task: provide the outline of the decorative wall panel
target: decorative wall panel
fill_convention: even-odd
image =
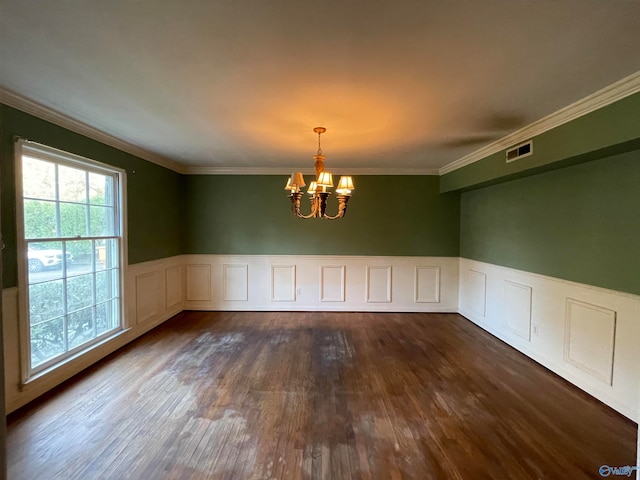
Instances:
[[[294,302],[296,299],[295,284],[296,286],[296,269],[295,265],[271,265],[271,277],[272,291],[271,302]]]
[[[223,267],[223,301],[248,301],[248,264],[225,264]]]
[[[157,315],[159,311],[158,290],[159,292],[159,274],[158,271],[136,276],[135,281],[135,285],[136,291],[135,295],[136,315],[136,322],[141,323],[150,319]]]
[[[343,265],[322,265],[320,268],[320,302],[345,302],[345,281],[346,267]]]
[[[174,265],[176,266],[169,267],[165,269],[165,280],[166,284],[165,299],[165,308],[170,309],[178,306],[183,300],[182,265]]]
[[[366,283],[366,303],[390,303],[392,300],[392,266],[367,266]]]
[[[469,306],[473,312],[482,317],[484,317],[486,313],[486,284],[487,278],[485,273],[480,272],[473,270],[468,270],[468,278]]]
[[[566,305],[566,320],[565,359],[572,365],[611,385],[615,346],[616,312],[612,310],[573,299],[568,297]]]
[[[531,305],[532,291],[531,287],[515,282],[505,280],[505,323],[508,329],[526,341],[530,341],[531,337]]]
[[[417,266],[415,270],[415,303],[440,303],[440,267],[436,266]]]
[[[190,301],[211,301],[211,266],[208,264],[189,264],[186,266],[187,300]]]

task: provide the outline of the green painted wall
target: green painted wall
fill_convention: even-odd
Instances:
[[[188,241],[187,253],[228,254],[302,254],[434,256],[459,256],[459,193],[439,195],[439,176],[358,176],[354,178],[356,187],[345,218],[341,220],[302,220],[293,216],[284,187],[286,176],[187,176]],[[330,203],[328,209],[330,215],[336,212],[336,203]],[[303,200],[303,213],[309,210],[307,199]]]
[[[510,163],[506,163],[506,149],[474,163],[443,175],[441,179],[441,191],[445,192],[468,189],[526,176],[559,167],[563,167],[640,149],[640,92],[534,137],[533,155]]]
[[[502,152],[443,176],[358,176],[346,219],[341,221],[299,220],[291,214],[282,176],[231,175],[183,176],[8,107],[0,106],[0,118],[3,128],[0,147],[2,200],[2,235],[6,244],[3,281],[5,287],[16,285],[16,259],[13,137],[19,136],[127,169],[129,261],[135,263],[184,253],[227,254],[391,255],[408,256],[463,256],[469,258],[617,290],[640,294],[640,257],[637,252],[640,241],[640,94],[636,94],[536,137],[533,156],[507,165]],[[335,199],[328,209],[335,211]]]
[[[16,286],[17,280],[14,151],[14,136],[21,137],[124,169],[127,173],[128,254],[130,264],[176,255],[183,252],[184,227],[181,203],[184,193],[184,177],[167,169],[151,163],[4,105],[0,105],[0,121],[2,125],[2,135],[0,139],[0,160],[2,236],[6,246],[3,257],[3,287]]]
[[[640,294],[640,149],[632,152],[609,157],[463,193],[461,205],[461,256],[472,259],[635,294]]]
[[[14,150],[14,137],[21,137],[125,169],[127,173],[129,264],[185,253],[291,254],[397,255],[459,256],[459,218],[460,198],[458,193],[441,195],[438,176],[360,176],[355,179],[357,188],[350,203],[346,219],[342,221],[303,221],[292,216],[284,187],[285,176],[184,176],[9,107],[0,104],[0,120],[3,126],[0,154],[0,170],[2,193],[2,233],[5,244],[3,282],[4,288],[17,285]],[[329,206],[331,211],[337,210],[334,199]]]

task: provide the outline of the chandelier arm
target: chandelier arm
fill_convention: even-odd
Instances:
[[[300,208],[300,200],[303,194],[299,192],[297,192],[290,195],[292,210],[295,215],[300,218],[305,219],[313,218],[317,216],[317,208],[316,203],[312,201],[312,209],[310,214],[306,215],[302,214]]]
[[[343,218],[345,216],[347,208],[347,203],[350,197],[351,196],[345,195],[338,195],[337,198],[339,205],[337,214],[335,216],[323,215],[321,218],[331,220]]]
[[[311,212],[307,215],[303,215],[298,207],[296,214],[299,218],[305,219],[316,218],[317,216],[317,207],[315,203],[316,202],[312,202],[312,208]]]

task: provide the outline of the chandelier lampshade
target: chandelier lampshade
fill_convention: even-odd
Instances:
[[[344,194],[348,195],[355,188],[353,183],[352,176],[341,176],[336,191],[339,194]]]
[[[332,174],[329,172],[321,172],[318,177],[317,181],[317,185],[323,187],[333,187],[333,181]]]

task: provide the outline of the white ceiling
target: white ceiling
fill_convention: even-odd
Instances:
[[[486,1],[368,0],[174,0],[46,1],[0,0],[0,84],[41,104],[137,146],[189,166],[236,168],[297,167],[311,169],[317,141],[311,128],[321,125],[328,129],[322,140],[328,168],[428,169],[441,167],[503,136],[640,70],[640,0],[490,0]]]

